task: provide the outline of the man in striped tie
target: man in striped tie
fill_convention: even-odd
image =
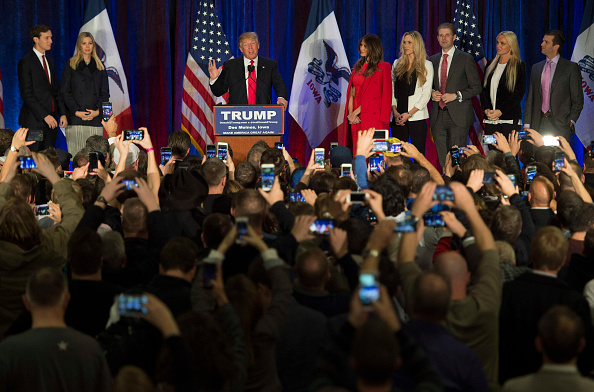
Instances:
[[[19,123],[21,127],[43,131],[43,140],[34,144],[29,147],[32,151],[36,151],[55,146],[57,135],[57,126],[65,127],[67,123],[64,104],[60,99],[60,87],[53,59],[47,56],[47,51],[51,50],[52,40],[52,34],[50,28],[44,25],[38,25],[30,28],[30,35],[34,43],[34,48],[19,60],[18,67],[18,74],[19,86],[23,104],[19,116]]]
[[[239,48],[243,56],[226,61],[221,68],[217,68],[214,58],[209,61],[210,86],[212,93],[216,96],[220,96],[228,92],[229,96],[228,104],[232,105],[259,104],[272,104],[272,87],[278,96],[276,104],[282,104],[286,111],[288,103],[286,99],[287,95],[287,90],[275,60],[270,59],[257,55],[260,46],[257,34],[253,32],[245,32],[239,38]]]

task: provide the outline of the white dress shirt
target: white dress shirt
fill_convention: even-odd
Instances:
[[[44,53],[39,52],[37,49],[33,48],[34,53],[36,54],[42,66],[43,69],[44,67],[44,62],[42,56],[44,56]],[[49,69],[49,63],[47,63],[47,58],[46,61],[45,59],[47,66],[48,70],[48,74],[50,83],[51,85],[51,73]]]

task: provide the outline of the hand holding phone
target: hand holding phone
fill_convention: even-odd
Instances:
[[[275,177],[275,164],[261,164],[261,188],[265,191],[270,191],[274,185]]]
[[[148,298],[144,295],[132,295],[120,294],[118,297],[118,311],[119,315],[127,317],[140,317],[148,312],[146,305]]]
[[[368,311],[372,310],[372,303],[378,301],[380,297],[380,285],[378,279],[377,272],[373,271],[361,271],[359,277],[359,298],[364,310]]]

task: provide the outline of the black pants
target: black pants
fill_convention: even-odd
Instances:
[[[427,124],[425,119],[421,120],[413,121],[408,121],[403,125],[401,126],[391,122],[391,133],[392,137],[396,137],[402,141],[408,142],[410,136],[411,143],[425,156],[425,150],[427,134]]]
[[[57,132],[61,132],[59,126],[60,120],[58,116],[57,120],[58,126],[51,130],[44,120],[42,127],[34,128],[30,129],[41,129],[43,132],[43,136],[44,140],[40,142],[36,142],[29,147],[30,151],[36,152],[44,150],[50,147],[55,147],[57,138]]]

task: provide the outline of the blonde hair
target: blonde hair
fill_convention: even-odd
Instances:
[[[427,70],[425,65],[426,57],[426,51],[423,39],[421,35],[418,31],[405,32],[402,37],[400,47],[400,56],[396,66],[393,71],[393,80],[396,80],[406,74],[408,82],[410,82],[413,70],[416,71],[417,78],[422,86],[426,82],[427,74]],[[414,59],[409,70],[409,57],[404,54],[404,40],[406,36],[411,36],[413,43],[413,49]]]
[[[517,78],[518,68],[521,60],[519,46],[516,34],[511,31],[502,31],[497,36],[497,38],[501,36],[505,37],[510,48],[510,57],[505,71],[507,77],[506,86],[509,92],[513,92],[514,91]],[[500,57],[501,56],[497,54],[485,72],[484,83],[485,88],[489,77],[489,76],[497,65]]]
[[[242,41],[246,40],[250,40],[254,39],[259,45],[259,41],[258,36],[255,32],[245,32],[240,35],[238,41],[239,46],[241,46]]]
[[[69,64],[72,69],[76,69],[81,61],[83,60],[83,55],[80,49],[81,48],[83,39],[87,38],[91,38],[93,45],[93,49],[91,55],[92,58],[95,62],[98,70],[104,70],[105,68],[103,64],[99,58],[96,52],[96,43],[91,33],[87,32],[83,32],[79,34],[77,39],[75,55],[69,60]]]

